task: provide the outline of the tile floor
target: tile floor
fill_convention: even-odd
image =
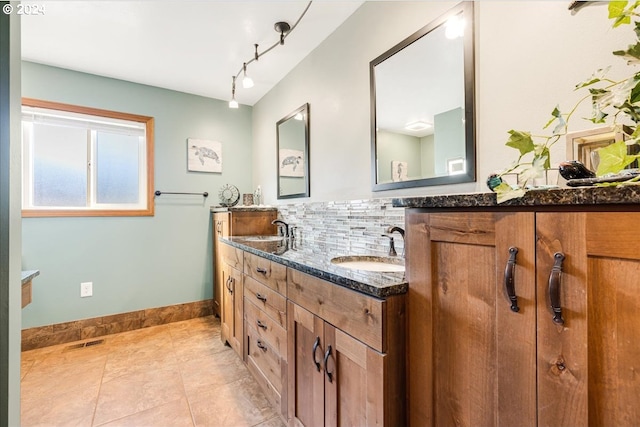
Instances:
[[[221,344],[219,319],[209,316],[102,337],[105,343],[77,349],[68,349],[70,345],[84,342],[71,343],[22,352],[21,409],[21,426],[73,426],[198,427],[202,426],[265,427],[282,427],[283,423],[264,396],[240,359],[230,348]]]

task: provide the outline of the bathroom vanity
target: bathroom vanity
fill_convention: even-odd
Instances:
[[[407,288],[403,273],[387,273],[350,270],[331,263],[331,257],[345,255],[339,248],[326,243],[298,242],[292,239],[273,237],[234,237],[222,238],[218,243],[224,258],[223,278],[232,290],[235,298],[243,297],[243,315],[234,312],[235,327],[239,332],[238,319],[243,318],[242,358],[283,420],[293,426],[366,425],[393,426],[406,425],[405,394],[405,295]]]
[[[237,236],[256,235],[275,234],[276,228],[271,222],[277,218],[277,209],[272,207],[253,206],[255,207],[211,207],[213,228],[214,278],[214,286],[213,311],[215,315],[221,317],[223,290],[222,270],[217,266],[221,265],[221,254],[218,248],[218,238],[233,235]]]
[[[640,368],[640,251],[640,188],[632,186],[617,188],[591,188],[531,191],[524,198],[497,205],[494,193],[395,199],[393,205],[406,207],[408,306],[408,425],[419,426],[471,425],[540,426],[637,425],[640,416],[638,372]]]

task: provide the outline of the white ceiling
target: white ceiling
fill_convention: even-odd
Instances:
[[[36,2],[22,1],[44,6],[44,14],[22,17],[22,56],[25,60],[225,100],[230,99],[232,78],[241,68],[243,63],[253,58],[255,42],[259,44],[259,53],[280,39],[273,25],[280,20],[293,25],[307,6],[307,0],[267,1],[177,0],[91,1],[42,1]],[[295,30],[286,38],[285,46],[279,46],[248,66],[248,73],[256,84],[250,90],[237,83],[236,98],[240,104],[253,105],[354,12],[364,2],[360,0],[337,1],[315,0]]]

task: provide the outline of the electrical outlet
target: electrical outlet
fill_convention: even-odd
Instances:
[[[81,285],[80,296],[83,297],[91,297],[92,295],[92,287],[93,283],[91,282],[82,282]]]

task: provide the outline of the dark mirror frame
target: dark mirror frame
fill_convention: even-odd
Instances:
[[[309,151],[310,141],[310,108],[309,103],[306,103],[291,113],[280,120],[276,124],[276,160],[277,182],[277,199],[284,199],[304,197],[310,197],[310,169],[309,165],[310,159]],[[299,113],[303,114],[303,121],[305,126],[304,133],[304,184],[305,191],[300,193],[280,195],[281,188],[280,165],[279,155],[280,149],[280,125],[293,118]]]
[[[473,1],[464,1],[448,11],[430,23],[370,62],[371,126],[371,149],[372,191],[380,191],[404,188],[455,184],[476,181],[475,105],[475,76],[474,53],[474,8]],[[378,183],[376,131],[377,127],[376,116],[376,93],[375,66],[403,50],[405,48],[428,34],[433,30],[444,24],[449,18],[462,12],[468,25],[465,31],[463,43],[464,47],[465,137],[465,148],[467,169],[465,174],[450,175],[388,183]]]

